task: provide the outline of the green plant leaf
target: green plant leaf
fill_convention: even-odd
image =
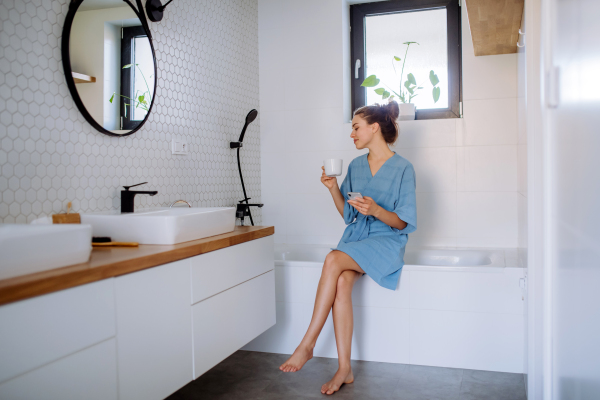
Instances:
[[[394,60],[397,61],[401,61],[401,58],[400,58],[396,56],[394,56]]]
[[[368,87],[373,87],[378,85],[380,81],[381,80],[377,78],[376,75],[371,75],[365,79],[362,83],[361,86]]]
[[[435,104],[439,99],[440,95],[440,88],[438,87],[434,87],[432,91],[433,99]]]
[[[411,44],[415,44],[419,45],[419,43],[415,42],[405,42],[402,44],[410,45]]]
[[[385,91],[382,96],[382,99],[385,99],[389,97],[390,96],[390,92],[386,91]]]
[[[109,101],[111,103],[112,103],[115,95],[115,94],[114,92]]]
[[[407,88],[408,91],[411,95],[414,94],[414,88],[408,87]]]
[[[383,95],[385,93],[385,89],[383,88],[378,88],[374,90],[376,94],[377,93],[379,95]]]
[[[393,100],[394,99],[394,95],[392,95],[389,97],[389,101]]]
[[[128,64],[124,66],[123,65],[122,69],[125,69],[129,68],[134,64]]]
[[[407,80],[412,84],[416,86],[417,85],[416,82],[414,75],[411,73],[410,72],[407,76]]]
[[[439,83],[439,80],[437,76],[434,72],[435,71],[431,70],[429,76],[430,81],[434,87],[435,86]]]

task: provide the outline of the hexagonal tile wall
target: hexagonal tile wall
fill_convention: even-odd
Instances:
[[[184,199],[199,207],[234,206],[243,196],[237,166],[235,151],[229,148],[229,142],[237,140],[247,112],[258,107],[258,0],[177,0],[169,5],[161,22],[150,24],[154,41],[158,69],[154,108],[148,120],[141,130],[128,137],[111,137],[95,131],[85,120],[75,105],[65,82],[61,58],[60,43],[69,0],[3,0],[0,4],[0,160],[0,221],[24,223],[41,216],[65,211],[67,202],[72,200],[74,212],[89,212],[119,209],[121,186],[147,181],[146,190],[158,190],[156,197],[136,196],[136,207],[163,206],[177,199]],[[250,125],[245,136],[241,159],[246,189],[253,202],[260,202],[260,112],[259,118]],[[169,147],[173,135],[187,139],[189,151],[188,155],[172,155]],[[261,222],[260,210],[252,209],[255,225]]]

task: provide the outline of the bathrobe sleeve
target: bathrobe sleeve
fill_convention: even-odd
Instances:
[[[345,224],[348,225],[356,219],[358,212],[355,208],[348,203],[348,198],[347,193],[352,191],[351,173],[353,165],[353,162],[351,162],[348,167],[347,173],[345,179],[344,179],[340,188],[341,193],[345,201],[344,205],[344,209],[343,216]]]
[[[412,164],[408,164],[404,170],[402,175],[399,192],[399,195],[395,203],[393,212],[395,212],[401,220],[407,223],[407,226],[402,230],[392,227],[392,230],[400,234],[407,234],[415,231],[417,229],[416,196],[415,192],[416,186],[416,180],[414,168]]]

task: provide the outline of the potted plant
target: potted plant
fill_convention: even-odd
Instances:
[[[375,93],[390,101],[396,96],[401,102],[399,106],[400,111],[399,120],[411,120],[415,119],[415,105],[411,102],[414,97],[418,96],[417,91],[422,90],[424,87],[417,83],[413,73],[408,73],[404,82],[402,83],[406,59],[409,48],[411,44],[415,44],[420,45],[416,42],[404,42],[406,48],[404,60],[397,56],[393,56],[392,65],[396,74],[395,63],[402,61],[402,66],[400,78],[399,91],[395,91],[391,87],[384,83],[390,91],[383,87],[374,88]],[[432,92],[434,103],[438,101],[440,96],[439,79],[432,69],[429,75],[429,80],[433,87]],[[370,75],[362,82],[361,86],[368,87],[375,87],[379,85],[380,79],[375,75]]]

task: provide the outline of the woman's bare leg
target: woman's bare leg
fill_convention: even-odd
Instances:
[[[280,366],[280,370],[287,372],[295,372],[301,369],[304,364],[312,357],[313,351],[318,337],[333,305],[337,289],[337,282],[340,275],[346,270],[350,270],[362,273],[365,273],[356,262],[348,255],[342,251],[333,250],[326,257],[321,276],[318,286],[312,318],[306,334],[292,356],[286,362]]]
[[[339,390],[343,383],[352,383],[354,379],[351,368],[351,348],[353,329],[352,291],[354,283],[362,275],[356,271],[346,270],[338,277],[337,291],[332,310],[338,356],[339,367],[337,372],[331,380],[322,386],[321,392],[329,395]]]

